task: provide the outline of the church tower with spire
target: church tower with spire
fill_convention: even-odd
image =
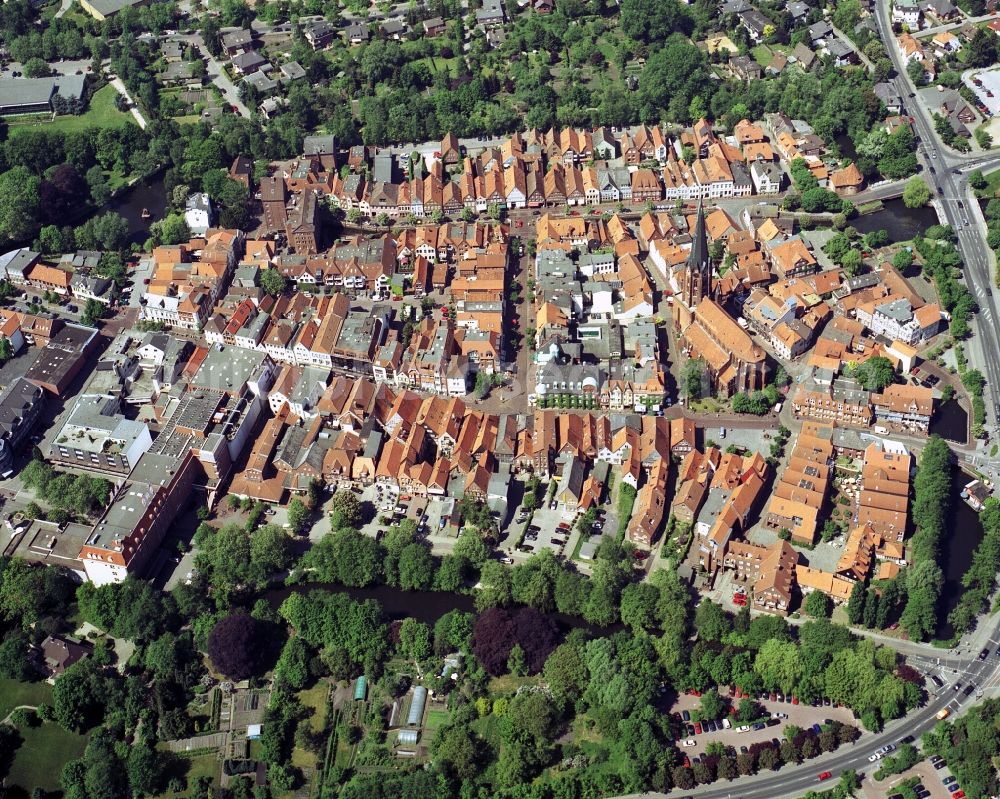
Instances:
[[[692,312],[703,299],[712,297],[712,275],[713,269],[710,257],[706,231],[703,205],[700,201],[691,251],[687,263],[686,277],[683,300]]]

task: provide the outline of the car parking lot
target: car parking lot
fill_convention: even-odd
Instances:
[[[525,530],[524,539],[520,547],[523,552],[534,554],[545,548],[550,549],[555,555],[563,554],[572,534],[575,522],[573,518],[566,518],[558,508],[554,510],[547,504],[542,508],[536,510],[530,520],[530,526],[527,521],[518,524],[515,517],[514,527],[519,533],[522,528]]]
[[[686,730],[681,739],[693,738],[696,745],[682,749],[690,757],[699,756],[704,753],[709,743],[718,742],[726,746],[732,746],[739,752],[741,747],[783,738],[785,729],[789,724],[807,730],[814,724],[823,725],[827,720],[836,721],[853,726],[859,726],[851,711],[846,707],[824,706],[816,707],[806,704],[794,704],[790,701],[779,701],[776,693],[774,701],[757,698],[758,703],[768,716],[783,714],[786,718],[773,718],[771,726],[766,725],[759,729],[739,730],[743,726],[730,721],[730,728],[698,733],[688,737]],[[683,714],[697,710],[700,704],[700,697],[688,694],[680,696],[670,712]],[[719,693],[726,697],[728,691]],[[737,705],[739,700],[733,700]]]
[[[919,799],[946,799],[953,797],[964,799],[964,793],[959,786],[953,791],[948,790],[950,786],[959,784],[946,765],[939,769],[934,769],[934,763],[924,760],[901,774],[892,776],[882,781],[867,779],[862,784],[863,795],[867,799],[895,799],[902,795],[894,789],[915,777],[919,780],[916,790]],[[951,780],[947,784],[944,780]]]
[[[993,69],[971,73],[965,76],[965,83],[976,95],[980,101],[987,109],[991,117],[995,116],[1000,110],[1000,70]],[[974,83],[978,80],[979,84]]]

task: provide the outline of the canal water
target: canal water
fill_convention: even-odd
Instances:
[[[849,223],[862,234],[884,229],[892,242],[896,242],[909,240],[922,233],[929,227],[938,223],[937,213],[930,205],[915,209],[907,208],[901,199],[886,200],[881,210],[871,214],[855,216]]]
[[[168,205],[168,200],[162,179],[159,175],[152,178],[146,183],[140,183],[112,198],[103,210],[116,212],[124,217],[128,223],[129,243],[143,244],[149,236],[149,224],[164,218]],[[148,211],[149,217],[144,220],[143,215],[144,210]]]
[[[365,588],[351,588],[333,583],[305,583],[268,590],[263,597],[276,609],[291,593],[305,593],[316,590],[348,594],[354,601],[376,600],[381,606],[385,617],[390,621],[412,618],[432,626],[441,617],[453,610],[478,614],[472,595],[451,592],[409,591],[384,585]],[[583,629],[596,636],[605,636],[625,628],[621,623],[604,627],[588,623],[580,617],[559,613],[545,614],[554,621],[561,632],[565,633],[573,629]]]
[[[948,615],[956,606],[963,591],[961,580],[971,564],[974,551],[984,537],[984,533],[978,514],[969,507],[960,496],[963,486],[973,478],[956,466],[953,467],[949,509],[945,530],[945,536],[942,542],[943,567],[945,580],[939,611],[939,625],[936,634],[938,638],[947,640],[953,637],[955,632],[948,622]]]
[[[950,441],[962,444],[967,443],[968,427],[968,415],[966,411],[956,400],[952,399],[945,403],[940,404],[935,411],[929,433],[938,435]]]

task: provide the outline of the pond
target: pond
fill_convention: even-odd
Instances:
[[[164,217],[168,205],[165,187],[161,176],[155,176],[144,183],[140,183],[122,192],[110,200],[103,210],[116,212],[125,218],[129,227],[129,242],[143,244],[149,236],[149,224]],[[143,210],[148,211],[148,218],[143,218]]]
[[[984,537],[984,533],[978,514],[967,505],[960,496],[963,486],[972,478],[956,466],[952,472],[949,512],[946,521],[946,536],[943,542],[943,565],[945,580],[939,610],[939,625],[935,635],[941,639],[949,639],[954,636],[954,631],[946,618],[956,606],[963,591],[961,580],[971,564],[974,551]]]
[[[850,224],[862,234],[884,229],[892,242],[896,242],[909,240],[922,233],[929,227],[938,223],[937,213],[933,207],[929,206],[913,209],[907,208],[901,199],[885,200],[882,210],[866,215],[860,215],[850,220]]]
[[[930,430],[931,434],[939,435],[947,440],[962,444],[966,444],[968,432],[968,415],[966,411],[956,400],[953,399],[939,405],[934,414]]]
[[[273,607],[277,607],[293,592],[302,593],[317,590],[346,594],[359,603],[370,599],[377,601],[382,607],[384,616],[391,621],[412,618],[432,626],[440,618],[452,610],[457,610],[468,613],[477,613],[472,595],[450,592],[420,591],[409,591],[384,585],[367,588],[351,588],[338,584],[317,582],[274,588],[266,592],[264,597]],[[596,636],[609,635],[623,628],[621,623],[604,627],[591,624],[580,617],[558,613],[546,614],[555,621],[558,628],[564,633],[574,629],[583,629]]]

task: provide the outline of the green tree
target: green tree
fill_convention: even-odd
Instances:
[[[785,693],[790,693],[801,675],[802,670],[798,647],[794,643],[768,639],[760,649],[754,661],[754,669],[760,676],[766,688],[779,689]]]
[[[456,541],[453,550],[453,554],[464,557],[478,569],[490,558],[490,550],[479,533],[471,530],[465,530]]]
[[[847,611],[848,621],[852,624],[857,624],[861,623],[863,615],[866,597],[866,589],[863,581],[856,581],[852,589],[847,606]]]
[[[285,291],[287,283],[286,279],[278,269],[272,267],[264,270],[260,274],[260,283],[265,292],[273,296],[279,296]]]
[[[804,604],[804,609],[806,613],[814,618],[829,618],[831,611],[831,602],[829,597],[824,593],[820,591],[813,591],[807,597]]]
[[[302,561],[303,568],[315,570],[317,579],[333,581],[351,587],[365,587],[378,582],[381,576],[384,553],[375,540],[347,526],[325,536],[308,550]]]
[[[0,175],[0,237],[15,240],[28,239],[36,227],[36,221],[39,216],[39,178],[31,173],[23,166],[16,166]]]
[[[545,663],[543,670],[543,675],[551,690],[558,695],[574,701],[581,696],[587,684],[588,678],[587,666],[581,650],[577,645],[568,642],[560,645],[551,653]]]
[[[28,78],[37,78],[48,77],[52,72],[48,63],[43,59],[39,57],[34,57],[27,60],[23,65],[24,71],[24,76]]]
[[[657,625],[657,605],[660,595],[659,591],[651,584],[646,582],[628,584],[622,591],[621,600],[621,617],[623,622],[634,630],[643,629],[648,629]]]
[[[107,313],[107,306],[100,302],[94,299],[88,299],[81,316],[81,321],[85,324],[89,326],[95,327],[97,322]]]
[[[432,651],[430,629],[427,625],[412,618],[405,618],[401,624],[399,634],[399,648],[404,655],[416,661],[421,661],[429,657]]]
[[[299,498],[293,498],[290,502],[287,509],[288,521],[292,532],[296,534],[302,534],[307,530],[311,515],[310,509]]]
[[[360,527],[363,521],[363,513],[360,501],[352,491],[342,490],[335,494],[331,503],[331,526],[335,529],[350,527],[356,529]]]
[[[719,695],[717,690],[713,689],[703,693],[699,706],[698,712],[701,719],[713,720],[721,718],[726,713],[726,705]]]
[[[927,204],[931,196],[931,191],[925,181],[918,177],[912,177],[907,182],[902,197],[904,204],[909,208],[918,208]]]
[[[682,368],[680,382],[683,393],[690,399],[697,399],[702,397],[706,385],[707,365],[702,358],[689,359]]]
[[[429,590],[433,583],[435,566],[433,557],[427,547],[418,543],[412,543],[405,547],[399,555],[399,586],[405,590]]]
[[[168,215],[164,219],[151,223],[150,228],[151,238],[154,244],[171,245],[187,242],[191,237],[191,232],[182,214],[173,213]]]
[[[97,671],[98,667],[93,657],[78,662],[67,668],[56,682],[53,689],[53,712],[58,723],[67,730],[82,731],[90,727],[99,717],[105,705],[102,695],[102,684]]]
[[[884,357],[876,356],[869,359],[857,366],[854,371],[854,376],[867,390],[879,392],[892,383],[895,376],[895,369],[892,361]]]

